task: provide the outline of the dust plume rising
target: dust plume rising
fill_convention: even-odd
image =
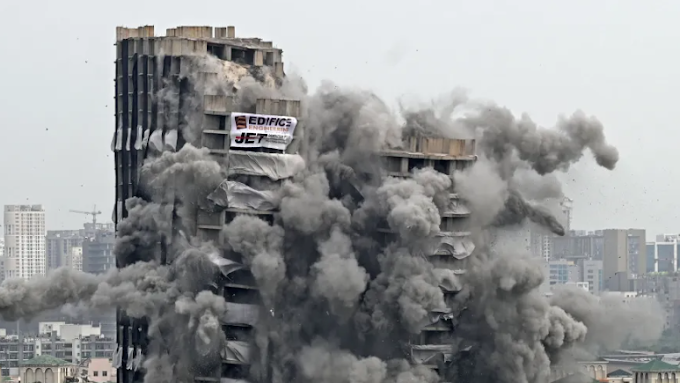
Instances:
[[[250,68],[208,57],[193,57],[180,76],[188,82],[190,95],[181,107],[171,83],[158,95],[159,110],[179,113],[181,118],[166,121],[172,134],[148,137],[148,154],[140,171],[139,196],[126,201],[129,214],[119,225],[115,256],[125,267],[99,277],[62,269],[32,281],[6,280],[0,287],[0,317],[12,319],[25,318],[68,303],[86,309],[119,307],[130,316],[148,321],[150,342],[145,354],[135,353],[132,368],[144,371],[144,382],[190,382],[196,376],[217,374],[224,359],[240,366],[232,378],[253,382],[302,383],[506,382],[546,383],[551,366],[573,349],[611,348],[629,327],[611,323],[586,292],[558,293],[549,300],[539,291],[544,277],[540,265],[517,248],[493,246],[488,237],[497,229],[530,222],[563,236],[564,226],[541,203],[562,193],[553,173],[566,170],[589,150],[601,167],[614,170],[619,152],[607,143],[601,123],[579,112],[559,121],[555,129],[540,128],[525,116],[516,120],[507,109],[478,102],[456,91],[432,107],[394,111],[370,91],[347,89],[326,81],[312,94],[298,75],[277,81],[268,68]],[[258,98],[297,99],[302,103],[301,125],[286,154],[260,160],[247,174],[234,174],[229,164],[242,166],[260,154],[232,152],[228,158],[214,155],[201,146],[201,101],[204,93],[233,96],[239,110],[252,110]],[[411,137],[477,138],[477,155],[461,156],[456,167],[444,172],[431,162],[386,171],[385,152],[400,152],[403,158],[418,157],[407,148]],[[242,210],[275,208],[274,214],[237,214],[228,222],[219,222],[214,237],[198,235],[197,216],[202,212],[215,213],[236,205]],[[222,326],[233,324],[244,330],[223,333]],[[629,309],[630,324],[643,318]],[[216,73],[207,82],[199,77],[202,72]],[[183,137],[186,144],[178,148],[176,137]]]

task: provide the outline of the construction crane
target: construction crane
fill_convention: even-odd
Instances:
[[[102,213],[96,209],[96,205],[95,205],[92,211],[86,211],[74,210],[70,210],[70,212],[75,213],[90,215],[92,216],[93,231],[95,228],[96,230],[96,221],[97,223],[96,216]]]

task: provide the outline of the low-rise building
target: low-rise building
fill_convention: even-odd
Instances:
[[[20,374],[21,381],[25,383],[65,383],[67,377],[72,377],[74,372],[74,365],[64,360],[50,356],[44,355],[32,358],[21,363]]]
[[[84,366],[82,367],[81,376],[87,376],[87,381],[99,383],[116,382],[117,376],[116,369],[113,365],[111,358],[91,358],[84,362]]]
[[[593,381],[597,382],[602,381],[607,381],[608,361],[597,360],[595,361],[578,361],[575,366],[555,366],[551,367],[551,372],[550,381],[554,383],[589,383]]]
[[[565,285],[571,283],[576,283],[581,281],[581,276],[579,267],[572,261],[563,259],[544,262],[544,268],[545,278],[541,291],[545,293],[552,291],[554,287]]]
[[[115,339],[103,337],[98,335],[79,335],[74,338],[62,338],[57,336],[56,331],[49,334],[44,334],[37,336],[14,336],[0,337],[0,365],[2,376],[14,376],[19,375],[19,368],[23,362],[41,356],[48,356],[64,360],[69,363],[78,364],[89,358],[113,358],[116,347]]]
[[[607,379],[609,383],[632,383],[634,378],[632,373],[622,369],[618,369],[611,372],[607,375]]]
[[[633,376],[633,383],[680,383],[680,367],[656,359],[642,365],[632,368]]]
[[[680,248],[680,238],[676,235],[658,235],[655,242],[646,242],[646,257],[649,264],[650,260],[653,264],[648,266],[647,272],[673,272],[678,270],[678,255]]]
[[[599,383],[600,381],[593,378],[581,372],[578,372],[571,374],[554,381],[551,383]]]

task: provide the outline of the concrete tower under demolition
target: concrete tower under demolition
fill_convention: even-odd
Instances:
[[[255,216],[269,222],[274,221],[278,207],[269,194],[276,186],[305,168],[305,160],[298,153],[305,122],[301,115],[300,100],[258,98],[248,110],[242,110],[232,94],[238,95],[238,87],[225,92],[210,85],[226,79],[228,83],[237,83],[241,77],[250,76],[268,87],[280,86],[284,77],[282,51],[269,42],[256,38],[236,38],[234,27],[180,27],[168,29],[165,36],[155,36],[153,25],[137,28],[117,28],[116,98],[115,135],[112,143],[116,167],[116,209],[114,220],[118,232],[120,222],[128,216],[127,200],[135,197],[146,198],[140,176],[143,162],[155,153],[166,150],[177,151],[187,143],[208,149],[225,169],[228,177],[195,212],[195,222],[184,224],[181,230],[204,240],[216,240],[224,226],[240,214]],[[258,353],[251,352],[256,323],[263,319],[258,288],[252,275],[241,259],[214,258],[222,274],[210,287],[227,300],[228,310],[221,324],[228,342],[221,353],[221,365],[194,378],[198,382],[219,382],[272,381],[271,372],[261,367],[262,376],[252,376],[249,366],[252,362],[266,367],[269,352],[266,345],[258,344]],[[452,177],[454,172],[470,166],[475,160],[475,140],[414,136],[405,138],[402,146],[381,152],[383,175],[402,178],[412,176],[414,169],[429,167]],[[438,267],[464,273],[467,258],[475,248],[464,224],[470,212],[459,199],[452,185],[447,206],[440,209],[441,221],[440,232],[424,255]],[[453,357],[452,334],[455,318],[451,311],[433,312],[420,334],[413,337],[405,354],[414,364],[423,364],[439,371],[441,376]],[[141,382],[142,374],[139,362],[149,346],[147,320],[130,318],[120,309],[117,314],[118,330],[118,383]],[[196,57],[208,56],[218,64],[211,71],[193,64]],[[462,289],[458,284],[442,282],[441,287],[448,300]],[[396,233],[383,229],[385,243],[389,243]],[[124,261],[117,259],[117,267],[121,268],[136,260]],[[162,255],[168,244],[160,243]],[[167,263],[167,254],[160,260]],[[190,123],[199,129],[190,129]]]
[[[383,159],[383,172],[385,176],[403,178],[412,176],[414,170],[430,167],[437,171],[449,175],[453,181],[454,172],[463,170],[472,165],[477,158],[475,154],[475,139],[453,139],[418,136],[411,136],[404,139],[403,147],[380,152]],[[464,274],[467,266],[467,260],[475,248],[469,232],[467,222],[471,212],[460,199],[455,190],[455,183],[452,184],[446,206],[440,209],[441,222],[440,231],[427,246],[427,251],[423,254],[436,268],[453,270],[455,274]],[[456,356],[453,336],[454,326],[457,320],[453,311],[448,309],[430,313],[427,321],[422,324],[420,333],[412,337],[407,353],[411,363],[424,365],[436,370],[443,379],[446,375],[447,370]],[[458,281],[444,278],[439,282],[448,308],[453,306],[454,296],[461,291],[462,287]],[[398,234],[387,229],[386,222],[381,230],[385,235],[384,246],[393,241]]]
[[[281,180],[291,176],[295,170],[305,167],[301,157],[295,154],[296,141],[285,143],[288,133],[293,134],[300,111],[300,100],[257,99],[255,110],[237,110],[233,98],[206,86],[222,75],[235,84],[241,77],[249,75],[260,80],[267,86],[276,87],[283,78],[282,50],[274,47],[272,43],[256,38],[236,38],[234,27],[180,27],[168,29],[165,36],[155,36],[153,25],[137,28],[117,27],[115,95],[115,136],[112,143],[116,167],[116,209],[114,220],[116,226],[129,215],[125,202],[131,197],[144,197],[140,184],[140,169],[152,151],[165,149],[178,150],[187,143],[209,148],[211,154],[222,158],[234,180],[226,180],[223,186],[224,195],[214,194],[215,206],[224,205],[222,209],[199,212],[195,227],[188,228],[193,236],[215,238],[220,229],[238,213],[257,214],[265,219],[273,214],[264,199],[239,200],[238,195],[255,194],[249,187],[235,180],[241,175]],[[236,261],[216,260],[224,274],[224,279],[215,283],[229,303],[231,316],[222,324],[230,344],[222,353],[223,366],[204,377],[196,377],[200,381],[219,381],[222,377],[238,379],[243,377],[248,356],[247,344],[256,316],[257,291],[251,278]],[[118,383],[141,382],[142,375],[137,362],[146,352],[148,323],[144,320],[132,319],[120,310],[117,315],[118,329]],[[223,73],[209,72],[190,73],[192,57],[208,55],[219,61]],[[200,136],[188,138],[185,128],[188,123],[200,124]],[[227,189],[246,188],[240,193],[227,195]],[[247,128],[253,125],[261,126],[264,133]],[[127,266],[117,259],[118,269]],[[232,128],[240,131],[238,138],[232,133]],[[197,114],[190,122],[186,114]],[[199,98],[199,105],[187,105]]]

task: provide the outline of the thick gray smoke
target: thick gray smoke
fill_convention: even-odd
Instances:
[[[168,132],[165,142],[150,136],[148,156],[140,172],[139,197],[127,201],[128,217],[118,224],[117,261],[130,266],[98,276],[61,269],[32,281],[7,280],[0,287],[0,316],[6,319],[26,318],[68,303],[86,310],[118,306],[131,316],[148,321],[151,341],[145,357],[133,362],[145,371],[145,382],[190,382],[195,375],[211,375],[220,368],[219,357],[249,358],[250,369],[242,370],[251,382],[369,383],[504,382],[545,383],[552,365],[566,360],[575,350],[593,352],[619,345],[646,313],[616,306],[621,315],[613,316],[585,291],[563,291],[549,300],[538,291],[544,277],[540,266],[519,249],[491,247],[488,234],[497,228],[531,222],[562,236],[565,228],[542,202],[561,197],[561,187],[552,173],[566,170],[589,149],[599,165],[612,170],[618,159],[617,150],[606,143],[601,123],[580,113],[559,121],[556,129],[539,128],[525,116],[516,120],[507,109],[470,100],[458,91],[431,107],[394,112],[374,94],[325,83],[312,95],[299,77],[276,80],[266,68],[249,68],[211,58],[194,58],[181,74],[196,95],[180,103],[172,84],[157,96]],[[199,148],[202,128],[201,105],[203,93],[233,96],[240,111],[254,111],[257,98],[301,99],[303,107],[302,124],[289,151],[301,153],[307,167],[285,180],[254,181],[251,176],[229,177],[224,159]],[[478,159],[448,175],[426,166],[384,174],[380,151],[404,149],[404,141],[410,136],[477,138]],[[254,215],[237,215],[213,237],[194,237],[198,213],[216,209],[216,191],[227,180],[265,187],[279,211],[269,222]],[[237,285],[251,282],[257,285],[260,307],[250,311],[241,302],[226,302],[221,287],[226,281]],[[254,325],[254,335],[223,334],[220,325],[236,320]],[[465,205],[473,215],[458,227],[445,227],[442,216],[457,215]],[[177,151],[176,142],[169,138],[183,137],[187,144]],[[651,329],[641,342],[659,335]],[[629,319],[610,323],[623,315]]]
[[[599,165],[612,171],[619,159],[618,150],[605,141],[603,125],[593,117],[587,117],[583,112],[576,112],[569,118],[560,119],[556,130],[540,128],[525,114],[518,121],[508,109],[492,106],[488,106],[464,122],[469,126],[482,131],[481,148],[484,154],[498,162],[505,162],[515,158],[524,162],[541,175],[549,174],[557,170],[567,170],[571,164],[581,159],[586,148],[590,149]]]
[[[588,351],[594,354],[603,350],[616,350],[626,343],[637,344],[643,346],[652,344],[659,339],[664,323],[664,314],[659,302],[650,297],[643,297],[626,300],[616,293],[604,293],[600,298],[587,294],[583,294],[581,289],[570,286],[565,286],[556,291],[551,299],[551,303],[562,308],[574,318],[586,325],[589,330],[586,338]],[[645,322],[645,326],[638,325]]]

